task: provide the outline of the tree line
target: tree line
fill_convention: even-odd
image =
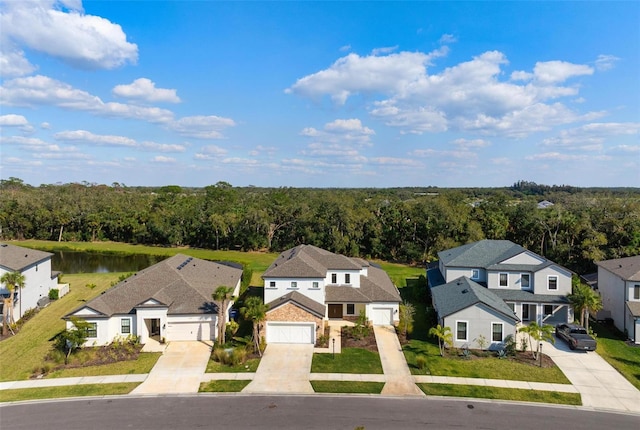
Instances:
[[[211,249],[252,251],[259,250],[281,251],[302,243],[312,244],[337,253],[414,264],[423,264],[437,259],[438,251],[481,239],[508,239],[580,273],[594,271],[594,261],[640,254],[640,188],[611,189],[547,186],[521,181],[510,187],[449,189],[429,187],[373,189],[338,189],[235,187],[223,181],[200,189],[176,186],[154,187],[130,187],[116,183],[109,185],[82,183],[31,186],[16,177],[0,181],[0,239],[36,239],[60,241],[107,241],[166,246],[186,246]],[[542,200],[550,200],[554,205],[544,210],[536,206]]]

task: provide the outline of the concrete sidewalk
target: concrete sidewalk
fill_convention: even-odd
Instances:
[[[425,394],[417,387],[409,369],[395,330],[394,326],[374,326],[374,332],[386,382],[380,394],[387,395],[418,396],[425,396]]]
[[[0,383],[0,390],[21,389],[50,387],[78,385],[99,384],[121,383],[142,382],[147,378],[148,374],[130,374],[128,375],[116,375],[94,376],[60,378],[40,379],[35,379],[19,381],[10,381]]]

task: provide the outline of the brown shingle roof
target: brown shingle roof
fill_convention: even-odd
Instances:
[[[211,296],[215,289],[222,285],[235,288],[242,275],[242,270],[204,260],[178,254],[174,256],[138,272],[66,316],[71,315],[81,308],[89,307],[107,316],[132,313],[136,307],[150,299],[153,299],[168,306],[167,314],[191,314],[214,313]]]
[[[640,317],[640,302],[634,301],[627,301],[627,305],[629,309],[634,317]]]
[[[51,258],[53,254],[52,253],[21,247],[5,243],[0,243],[0,265],[12,271],[21,271],[29,266]]]
[[[311,245],[299,245],[299,246],[283,252],[278,257],[263,274],[263,278],[275,277],[292,278],[324,278],[328,270],[360,270],[362,266],[352,259],[348,257],[330,252]]]
[[[640,281],[640,255],[629,257],[596,262],[597,265],[619,276],[623,279],[633,281]]]
[[[296,291],[293,291],[270,302],[267,305],[270,311],[278,307],[290,302],[304,310],[315,314],[322,319],[325,315],[325,306],[311,299]]]

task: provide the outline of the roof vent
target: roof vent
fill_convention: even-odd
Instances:
[[[462,294],[464,294],[468,293],[468,288],[467,290],[466,288],[462,290]]]

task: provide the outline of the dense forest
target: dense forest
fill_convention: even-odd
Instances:
[[[480,239],[508,239],[580,273],[594,271],[594,261],[640,254],[640,188],[615,189],[548,186],[522,181],[505,188],[443,189],[439,188],[333,189],[237,187],[224,182],[202,188],[164,187],[129,187],[116,183],[109,185],[82,183],[31,186],[16,177],[0,181],[0,239],[36,239],[68,241],[110,241],[168,246],[185,246],[215,249],[280,251],[302,243],[312,244],[338,253],[421,265],[436,259],[438,251]],[[544,209],[538,208],[538,203],[545,200],[554,204]]]

